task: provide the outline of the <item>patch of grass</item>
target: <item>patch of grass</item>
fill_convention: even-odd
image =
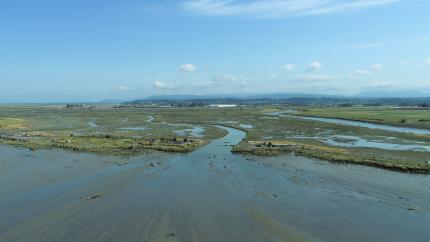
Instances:
[[[142,153],[151,150],[156,150],[168,152],[188,152],[194,150],[204,144],[205,144],[205,141],[197,139],[181,138],[172,137],[166,138],[133,138],[105,135],[101,136],[83,136],[61,137],[3,137],[0,143],[17,145],[33,149],[54,148],[58,148],[75,151],[88,152],[106,154],[115,154],[122,155],[127,154]]]
[[[408,159],[396,156],[396,154],[389,154],[381,150],[368,148],[364,151],[359,149],[351,149],[337,148],[320,145],[305,144],[286,140],[271,143],[259,141],[244,142],[234,147],[233,152],[240,153],[246,153],[261,156],[275,156],[280,154],[293,152],[297,155],[325,160],[338,163],[347,163],[371,166],[397,171],[422,174],[430,174],[430,164],[423,162],[417,161],[412,158]],[[416,152],[410,151],[411,157],[420,156],[422,152]]]
[[[0,129],[21,129],[25,128],[25,124],[24,120],[20,119],[12,118],[0,118]]]

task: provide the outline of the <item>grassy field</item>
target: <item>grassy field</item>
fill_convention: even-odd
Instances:
[[[0,118],[0,129],[18,129],[25,128],[25,124],[23,120],[22,119],[8,118]]]
[[[258,155],[274,155],[290,152],[305,156],[337,162],[361,164],[411,172],[426,173],[430,170],[430,153],[424,150],[410,149],[389,149],[385,146],[408,145],[430,147],[430,135],[421,135],[319,122],[287,116],[283,117],[268,115],[268,113],[281,110],[277,107],[253,107],[219,108],[200,107],[192,108],[120,108],[104,107],[82,108],[66,108],[62,106],[29,106],[9,107],[0,107],[1,143],[25,146],[33,149],[54,147],[80,151],[115,154],[141,153],[150,150],[158,150],[172,152],[187,152],[197,149],[211,140],[223,136],[227,133],[211,124],[220,124],[245,130],[247,135],[244,141],[233,149],[237,152]],[[302,110],[301,114],[364,120],[365,114],[370,113],[365,121],[376,120],[390,124],[399,120],[406,119],[403,125],[421,123],[419,120],[426,119],[425,111],[419,113],[419,117],[405,114],[414,112],[410,110],[400,111],[390,108],[320,108],[294,107]],[[350,137],[371,142],[369,146],[351,145]],[[195,127],[203,129],[202,133],[196,134],[192,132]],[[327,140],[339,142],[344,145],[334,145],[327,143]],[[372,144],[382,144],[380,148]],[[326,116],[321,114],[331,114]]]
[[[65,108],[61,106],[51,106],[47,107],[37,106],[30,107],[4,107],[0,109],[2,143],[25,146],[34,149],[56,147],[72,150],[114,154],[122,154],[139,153],[149,150],[157,150],[173,152],[188,152],[197,148],[213,139],[224,136],[226,132],[209,125],[201,125],[205,132],[197,137],[186,131],[191,130],[194,126],[186,124],[160,122],[152,115],[160,111],[153,109],[115,109],[110,107],[90,108]],[[175,131],[184,131],[184,135],[177,135]]]

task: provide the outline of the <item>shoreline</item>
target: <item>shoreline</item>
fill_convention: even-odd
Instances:
[[[258,147],[255,145],[241,143],[233,148],[232,152],[240,154],[249,154],[262,157],[279,156],[292,153],[297,156],[301,156],[309,158],[313,158],[331,162],[341,164],[351,164],[360,165],[383,169],[405,173],[428,175],[430,174],[430,164],[422,162],[415,161],[411,164],[406,164],[396,163],[389,160],[385,160],[369,157],[365,157],[355,156],[344,152],[340,149],[335,148],[319,147],[308,145],[291,143],[280,147]]]

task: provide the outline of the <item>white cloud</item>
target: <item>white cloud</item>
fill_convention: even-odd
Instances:
[[[172,83],[165,82],[157,80],[157,81],[154,82],[154,87],[158,89],[172,89],[176,87],[174,86],[177,86]]]
[[[283,70],[289,72],[294,71],[296,69],[295,65],[291,64],[287,64],[283,66],[282,69]]]
[[[345,1],[341,4],[340,1],[324,1],[326,2],[330,2],[332,3],[326,5],[326,7],[322,7],[313,9],[303,13],[302,15],[316,15],[325,14],[355,10],[384,5],[390,4],[399,1],[397,0],[359,0],[353,1],[349,0],[351,1]],[[318,1],[321,2],[323,1]]]
[[[314,62],[309,63],[308,67],[308,71],[314,71],[318,70],[322,68],[322,63],[318,61],[314,61]]]
[[[223,75],[215,77],[213,80],[218,82],[221,81],[239,81],[241,78],[238,77],[233,75],[227,74],[223,74]]]
[[[375,70],[379,70],[383,68],[384,67],[380,64],[374,64],[370,66],[370,69]]]
[[[308,74],[301,74],[303,75],[298,75],[293,79],[296,81],[330,81],[339,79],[339,76],[333,75],[326,75]]]
[[[119,86],[118,85],[117,90],[122,91],[128,91],[131,89],[127,86]]]
[[[356,70],[352,73],[354,74],[359,75],[371,75],[371,71],[367,70],[363,70],[359,69],[360,70]]]
[[[192,64],[183,64],[180,66],[180,70],[184,72],[194,72],[196,70],[196,66]]]
[[[400,0],[397,0],[321,0],[254,0],[250,1],[228,0],[185,0],[182,5],[186,10],[197,13],[198,14],[210,16],[241,16],[268,17],[285,17],[301,15],[318,15],[355,10],[391,4]]]
[[[372,73],[373,72],[368,69],[357,69],[352,72],[345,75],[346,78],[351,79],[360,78],[358,77],[362,78],[364,76],[370,76]]]

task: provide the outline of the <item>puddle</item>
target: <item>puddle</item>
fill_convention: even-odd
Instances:
[[[375,140],[370,140],[355,136],[343,135],[331,135],[333,136],[325,137],[317,136],[313,137],[303,136],[294,136],[294,138],[301,139],[313,139],[318,140],[324,143],[332,146],[343,147],[354,147],[371,148],[375,148],[389,150],[414,151],[430,152],[430,146],[416,144],[398,143],[394,143],[394,141],[401,141],[397,139],[392,137],[388,138],[391,142],[385,142],[381,140],[373,139]]]
[[[236,124],[239,122],[235,121],[226,121],[222,122],[219,123],[223,124]]]
[[[254,126],[249,124],[239,124],[239,125],[241,128],[250,129],[254,128]]]
[[[124,128],[120,128],[119,130],[126,131],[140,131],[149,130],[148,128],[144,127],[128,127]]]
[[[359,137],[351,136],[343,136],[339,135],[337,136],[333,136],[327,139],[319,139],[327,144],[334,146],[351,147],[355,147],[376,148],[390,150],[396,150],[409,151],[407,150],[415,151],[430,152],[430,146],[417,145],[409,144],[402,144],[390,143],[372,140],[367,140]]]
[[[92,122],[88,122],[88,126],[91,128],[97,128],[98,126],[95,122],[91,121]]]
[[[176,130],[174,131],[176,135],[181,136],[190,136],[194,137],[199,138],[204,136],[205,129],[200,127],[199,127],[196,126],[189,129]]]

